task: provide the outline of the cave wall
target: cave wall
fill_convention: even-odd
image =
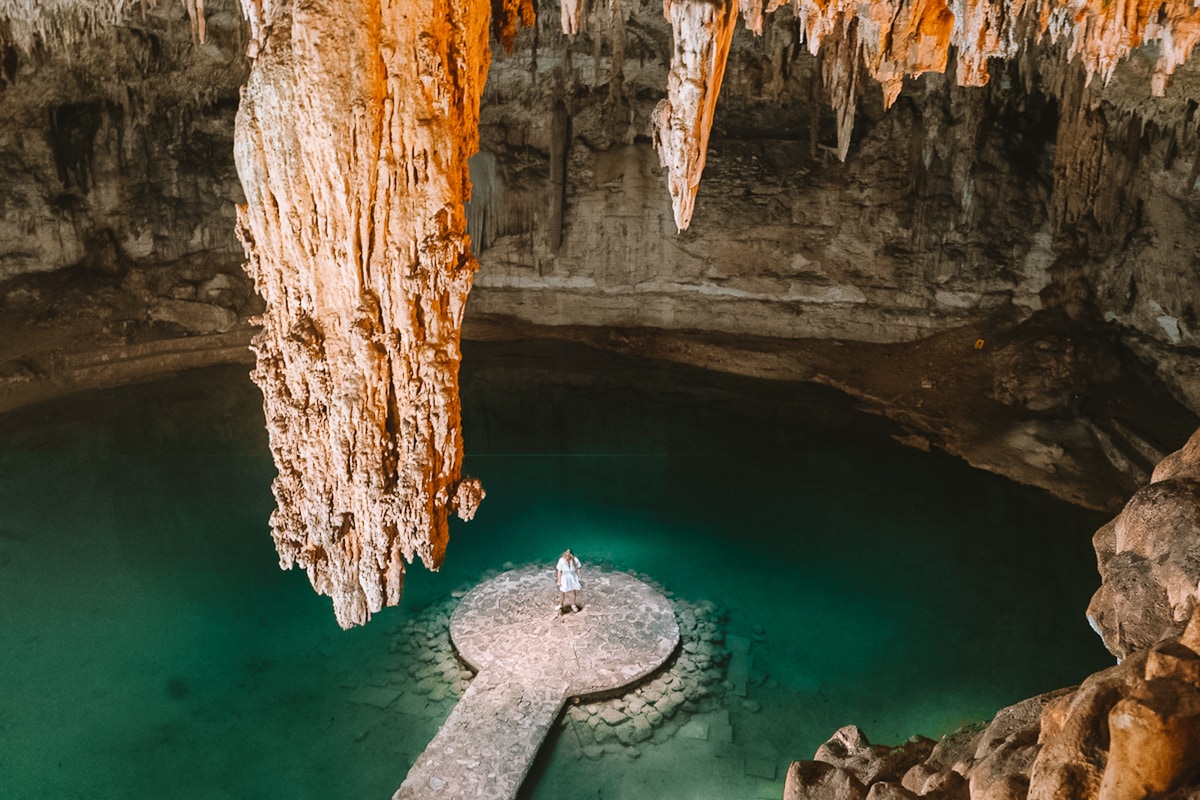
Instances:
[[[671,44],[655,3],[627,3],[593,12],[583,34],[570,43],[555,35],[552,19],[520,37],[512,55],[497,54],[484,103],[483,153],[475,159],[474,233],[482,267],[470,310],[486,314],[511,314],[543,324],[643,325],[791,337],[836,337],[880,342],[908,340],[997,312],[1022,316],[1047,307],[1113,324],[1164,351],[1195,347],[1197,135],[1195,69],[1181,68],[1164,98],[1149,97],[1153,55],[1143,52],[1118,69],[1110,85],[1084,84],[1084,67],[1049,45],[1008,64],[992,62],[993,80],[985,87],[956,87],[953,74],[908,78],[896,104],[885,113],[880,85],[863,86],[848,159],[837,160],[837,117],[821,81],[822,57],[808,55],[787,7],[768,17],[761,37],[739,28],[734,40],[692,228],[677,235],[653,143],[653,108],[663,91]],[[563,153],[562,213],[554,173],[556,153]]]
[[[658,0],[625,0],[592,8],[577,36],[563,36],[558,17],[543,8],[536,27],[519,32],[511,54],[496,46],[481,115],[482,152],[473,159],[470,230],[482,267],[468,313],[509,316],[545,325],[649,326],[783,337],[832,337],[880,342],[909,340],[992,314],[1024,316],[1046,307],[1110,322],[1162,359],[1196,346],[1197,259],[1197,68],[1180,67],[1162,99],[1149,96],[1155,54],[1141,52],[1118,68],[1110,84],[1084,83],[1084,68],[1048,44],[1006,65],[994,60],[987,87],[957,87],[952,72],[906,79],[896,104],[885,113],[881,85],[863,81],[846,162],[837,160],[838,118],[821,77],[828,63],[808,53],[789,7],[766,16],[762,36],[737,28],[691,229],[677,234],[653,142],[653,112],[665,90],[672,38]],[[43,42],[26,53],[12,34],[6,38],[0,107],[0,155],[8,166],[0,209],[0,300],[11,294],[14,277],[80,266],[119,275],[129,266],[173,264],[187,258],[227,266],[241,259],[231,209],[242,199],[230,155],[237,88],[245,81],[247,31],[232,1],[207,6],[205,44],[198,44],[183,7],[171,4],[126,9],[124,25],[100,28],[65,53]],[[163,291],[187,297],[188,288],[168,280]],[[1194,409],[1200,402],[1183,381]]]
[[[906,79],[887,111],[882,85],[864,78],[851,90],[828,83],[845,54],[835,46],[812,56],[790,7],[765,16],[760,37],[738,23],[690,228],[679,234],[655,144],[654,112],[666,91],[673,36],[659,0],[621,0],[592,6],[573,36],[563,36],[555,7],[543,7],[535,25],[516,31],[511,51],[495,44],[480,113],[481,152],[472,159],[467,229],[481,266],[466,308],[467,336],[487,326],[515,335],[617,337],[623,352],[643,353],[646,331],[671,333],[675,343],[644,354],[770,377],[817,379],[877,402],[873,407],[911,427],[916,439],[1087,505],[1110,508],[1133,490],[1178,438],[1131,419],[1125,399],[1080,419],[1090,387],[1130,373],[1130,353],[1194,413],[1200,411],[1200,367],[1196,358],[1198,123],[1200,68],[1182,65],[1159,98],[1151,96],[1157,53],[1146,47],[1118,66],[1108,84],[1092,79],[1064,42],[1045,42],[1007,63],[993,59],[987,86],[959,87],[955,69]],[[248,67],[249,30],[233,0],[206,4],[204,42],[182,4],[124,5],[118,26],[60,21],[40,32],[0,22],[0,155],[8,166],[0,199],[0,408],[54,391],[113,383],[183,367],[243,358],[262,304],[242,268],[245,255],[234,233],[234,205],[243,200],[232,159],[234,114]],[[804,341],[872,343],[928,342],[986,335],[995,377],[975,375],[970,406],[935,409],[929,386],[949,386],[944,365],[914,365],[906,386],[862,386],[855,374],[747,363],[736,349],[791,348]],[[985,404],[1010,406],[1015,424],[984,431]],[[1025,322],[1006,342],[987,334]],[[1136,416],[1154,421],[1159,409],[1148,403]],[[853,119],[834,108],[853,100]]]
[[[245,255],[234,231],[236,203],[244,199],[232,159],[233,121],[247,72],[245,27],[234,2],[209,1],[204,44],[198,41],[183,4],[165,3],[125,8],[121,24],[50,16],[40,30],[10,18],[0,24],[3,70],[0,74],[0,161],[5,165],[0,203],[0,309],[10,317],[27,315],[44,322],[84,317],[99,321],[112,341],[190,333],[222,333],[241,326],[260,306],[241,267]]]

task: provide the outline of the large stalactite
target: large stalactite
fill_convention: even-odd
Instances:
[[[342,627],[364,623],[375,611],[399,601],[407,562],[418,556],[431,569],[440,566],[446,550],[448,512],[469,518],[483,493],[477,482],[459,477],[462,453],[457,375],[463,307],[478,264],[470,253],[463,202],[469,197],[468,159],[478,148],[478,108],[489,62],[490,0],[272,2],[243,0],[252,27],[254,63],[238,114],[235,157],[248,201],[238,215],[250,273],[267,305],[254,346],[277,475],[273,488],[278,504],[271,523],[282,567],[303,566],[317,591],[330,596]]]

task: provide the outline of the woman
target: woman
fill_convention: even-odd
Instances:
[[[581,610],[577,602],[577,593],[581,588],[580,576],[581,562],[567,548],[561,556],[557,563],[557,585],[561,595],[558,607],[560,613],[565,609],[568,592],[571,596],[571,608],[577,612]]]

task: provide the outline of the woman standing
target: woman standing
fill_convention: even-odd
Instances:
[[[561,596],[558,606],[558,612],[562,612],[566,606],[567,594],[571,594],[571,608],[578,613],[580,607],[577,603],[577,593],[581,588],[580,576],[581,562],[567,548],[561,556],[557,563],[557,585]]]

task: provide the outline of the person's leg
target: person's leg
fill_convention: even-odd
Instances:
[[[572,607],[575,612],[580,610],[578,603],[577,590],[571,590],[571,601]]]

